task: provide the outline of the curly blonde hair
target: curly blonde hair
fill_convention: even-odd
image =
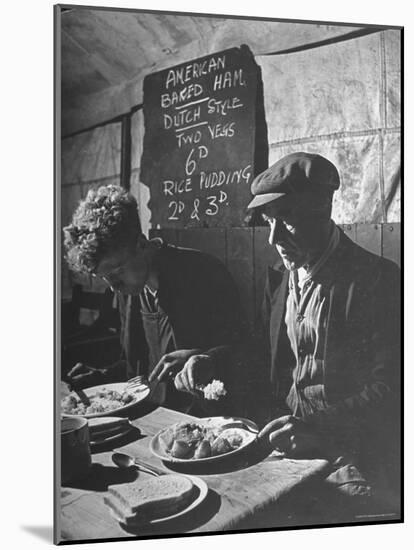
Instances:
[[[81,201],[73,215],[71,224],[63,228],[64,236],[64,245],[66,252],[66,259],[70,268],[75,271],[88,274],[95,272],[99,263],[105,254],[114,250],[136,244],[138,236],[141,234],[141,230],[136,202],[135,198],[121,187],[115,185],[101,186],[96,190],[89,190],[85,199]]]

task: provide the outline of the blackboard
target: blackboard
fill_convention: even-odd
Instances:
[[[216,53],[147,75],[144,81],[144,116],[145,130],[140,179],[150,190],[151,223],[153,228],[167,228],[241,226],[245,225],[246,207],[250,199],[250,186],[257,169],[257,154],[255,154],[257,113],[264,114],[260,71],[247,45]]]

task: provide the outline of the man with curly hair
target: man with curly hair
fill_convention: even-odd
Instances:
[[[148,240],[142,233],[135,198],[119,186],[109,185],[90,191],[74,213],[72,223],[63,229],[67,263],[72,270],[101,278],[111,287],[118,297],[121,320],[121,341],[124,360],[104,369],[94,369],[78,363],[67,375],[73,386],[83,387],[127,379],[137,374],[146,374],[150,381],[166,382],[167,391],[165,404],[174,408],[189,410],[191,403],[200,405],[198,386],[203,386],[215,379],[223,380],[230,396],[235,394],[234,381],[240,379],[240,372],[236,374],[234,369],[238,368],[235,351],[240,340],[242,318],[237,290],[232,279],[222,263],[217,259],[199,251],[172,246],[159,239]],[[226,405],[226,397],[221,404]]]

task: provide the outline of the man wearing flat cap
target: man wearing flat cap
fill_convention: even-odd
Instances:
[[[273,418],[260,433],[262,442],[289,456],[322,456],[330,460],[331,468],[327,480],[345,495],[357,495],[371,502],[375,496],[396,509],[399,498],[399,430],[400,354],[400,272],[395,264],[371,253],[352,242],[331,219],[332,198],[340,183],[338,171],[330,161],[319,155],[300,152],[285,156],[253,180],[251,190],[254,197],[248,207],[257,210],[270,227],[269,244],[275,247],[281,261],[268,271],[263,309],[265,323],[270,343],[270,376],[272,392]]]

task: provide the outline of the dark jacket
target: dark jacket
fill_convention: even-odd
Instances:
[[[400,330],[400,271],[395,264],[368,252],[354,243],[341,231],[340,244],[316,278],[321,277],[328,301],[327,340],[324,356],[324,396],[327,406],[303,419],[318,429],[331,444],[346,452],[356,454],[367,471],[373,475],[380,462],[387,468],[398,469],[399,457],[399,415],[401,335]],[[284,401],[295,362],[287,336],[284,318],[288,287],[289,273],[281,266],[269,268],[263,309],[265,322],[269,329],[271,349],[271,378],[274,402],[279,404]]]
[[[224,265],[214,257],[196,250],[181,248],[164,243],[157,255],[155,263],[159,278],[159,305],[167,316],[174,334],[175,349],[199,349],[213,357],[218,375],[225,385],[231,383],[238,362],[235,356],[240,353],[242,318],[238,292],[234,282]],[[128,366],[128,375],[133,377],[137,372],[146,373],[151,371],[162,357],[155,342],[147,340],[145,327],[146,317],[141,315],[140,296],[126,296],[124,305],[121,309],[121,340]]]

